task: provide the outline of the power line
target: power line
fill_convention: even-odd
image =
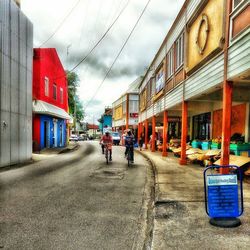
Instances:
[[[78,0],[76,3],[71,9],[68,13],[63,19],[60,23],[56,28],[54,32],[50,35],[48,39],[43,42],[39,47],[40,48],[45,44],[54,36],[64,23],[74,10],[78,5],[79,4],[81,0]]]
[[[70,73],[74,71],[81,63],[85,61],[94,50],[101,42],[106,36],[109,31],[114,25],[117,21],[128,5],[130,1],[131,0],[128,0],[122,9],[119,13],[117,17],[115,19],[111,24],[109,27],[102,36],[96,43],[83,58],[84,59],[82,59],[70,70],[68,70],[68,73]],[[66,76],[64,75],[56,77],[53,79],[55,80]]]
[[[128,5],[128,3],[131,1],[129,0],[128,0],[122,9],[119,13],[118,15],[106,31],[102,36],[87,54],[70,70],[68,71],[71,72],[77,68],[82,62],[84,62],[93,51],[101,42],[105,37],[109,31],[114,25],[124,11]]]
[[[85,111],[88,106],[93,100],[96,95],[103,84],[107,77],[111,71],[114,65],[121,54],[123,50],[131,36],[140,20],[147,8],[151,0],[148,0],[148,1],[141,13],[135,24],[132,29],[127,38],[123,44],[123,45],[118,53],[110,67],[104,77],[102,81],[96,90],[94,94],[91,99],[90,99],[85,107]]]

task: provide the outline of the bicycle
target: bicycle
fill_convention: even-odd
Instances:
[[[133,159],[132,155],[133,157],[132,152],[133,154],[132,150],[132,146],[129,146],[127,152],[127,162],[129,167],[133,162],[133,160],[131,159]]]
[[[110,160],[109,155],[108,154],[111,149],[112,145],[108,144],[104,144],[105,148],[105,152],[106,164],[108,164]]]

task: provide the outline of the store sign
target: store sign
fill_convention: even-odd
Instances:
[[[204,174],[204,179],[205,183],[204,184],[205,191],[206,211],[210,218],[231,218],[238,217],[242,214],[243,210],[242,182],[241,177],[239,183],[237,174],[216,174],[208,175],[206,174],[207,170],[215,168],[219,168],[219,166],[216,167],[212,166],[205,169]],[[233,167],[228,166],[228,169],[232,169]],[[235,171],[239,170],[235,166]]]
[[[123,115],[122,110],[122,106],[118,106],[120,107],[115,108],[114,120],[117,120],[122,119]]]
[[[212,1],[208,1],[195,20],[188,24],[187,45],[187,73],[192,72],[197,69],[218,51],[222,49],[222,44],[224,33],[223,26],[224,18],[224,0],[214,0]]]
[[[236,217],[239,215],[238,198],[238,190],[237,175],[209,175],[211,176],[207,176],[208,194],[208,210],[210,217]]]
[[[156,93],[157,93],[163,89],[164,85],[164,75],[162,70],[161,72],[159,72],[156,76]]]
[[[130,117],[133,118],[138,118],[138,113],[130,113]]]
[[[168,122],[180,122],[181,120],[181,118],[179,117],[169,117],[168,120]]]

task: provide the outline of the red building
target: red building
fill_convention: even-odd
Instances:
[[[55,147],[62,147],[66,145],[67,137],[67,130],[66,121],[71,118],[68,114],[68,104],[67,81],[65,72],[55,48],[40,48],[34,49],[33,62],[33,144],[35,150],[40,150],[44,148]]]

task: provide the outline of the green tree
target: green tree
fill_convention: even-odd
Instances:
[[[78,88],[80,84],[80,80],[78,75],[74,72],[69,72],[67,71],[68,89],[68,96],[69,112],[73,117],[74,115],[75,101],[76,103],[76,119],[77,121],[81,121],[84,117],[84,114],[83,105],[81,101],[77,92],[77,86]]]

